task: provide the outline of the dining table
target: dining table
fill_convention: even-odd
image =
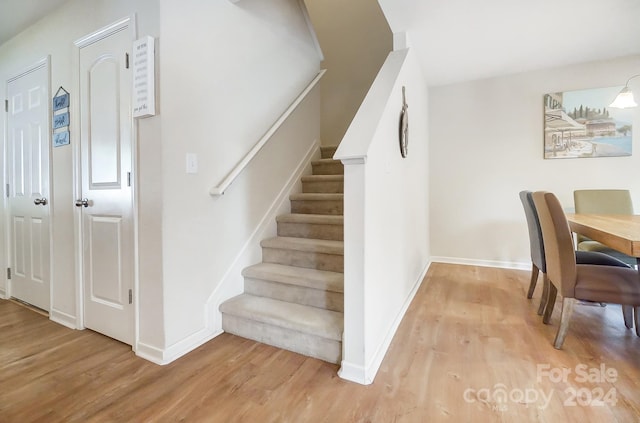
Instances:
[[[640,271],[640,215],[587,214],[577,213],[568,213],[566,215],[571,231],[592,239],[629,256],[635,257]]]
[[[638,274],[640,278],[640,215],[587,214],[577,213],[565,214],[571,231],[596,241],[625,254],[636,258]],[[633,313],[635,316],[635,325],[636,335],[640,337],[640,320],[637,310],[632,312],[633,309],[623,307],[623,312],[625,316],[625,323],[629,329],[631,326],[626,322],[631,322]]]

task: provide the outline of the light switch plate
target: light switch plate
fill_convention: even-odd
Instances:
[[[194,153],[187,153],[186,156],[186,173],[189,174],[196,174],[198,171],[198,164],[197,155]]]

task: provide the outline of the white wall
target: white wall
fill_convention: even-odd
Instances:
[[[166,361],[215,334],[207,319],[207,300],[219,286],[275,198],[319,134],[319,116],[305,116],[295,123],[297,129],[292,139],[268,144],[242,175],[221,197],[212,198],[209,193],[255,143],[319,71],[320,61],[313,39],[297,0],[275,0],[271,1],[245,0],[235,3],[224,0],[160,0],[162,33],[160,43],[162,138],[162,226],[164,319],[166,323],[166,343],[156,359]],[[197,153],[199,170],[197,174],[185,174],[185,153]]]
[[[321,125],[322,145],[338,145],[345,133],[388,54],[392,49],[392,34],[377,1],[365,0],[305,0],[324,55],[322,66],[327,72],[322,85],[322,118]]]
[[[360,383],[367,384],[372,382],[395,332],[427,269],[429,258],[429,161],[427,109],[427,88],[417,60],[410,50],[399,50],[391,53],[387,59],[334,156],[345,164],[345,330],[343,340],[343,360],[339,376]],[[406,159],[401,157],[398,136],[399,117],[402,106],[402,89],[405,85],[409,115],[409,153]]]
[[[232,280],[235,288],[243,282],[239,273],[234,279],[227,274],[289,178],[319,139],[319,97],[316,89],[297,116],[289,121],[221,198],[211,198],[208,190],[220,181],[298,95],[319,70],[319,55],[298,0],[244,1],[234,4],[226,0],[193,0],[178,2],[166,0],[72,0],[30,29],[0,47],[0,80],[5,80],[50,53],[52,66],[52,92],[61,84],[74,95],[73,68],[74,41],[125,16],[137,13],[138,34],[156,36],[157,116],[137,121],[138,165],[137,179],[139,264],[137,353],[155,361],[167,362],[205,341],[213,334],[207,301],[221,288],[222,279]],[[53,185],[52,214],[54,237],[53,314],[73,323],[79,315],[76,285],[74,241],[73,166],[72,146],[79,141],[72,132],[71,146],[52,150]],[[198,154],[198,174],[185,174],[185,153]],[[7,283],[0,275],[0,289]]]
[[[72,0],[22,33],[0,46],[0,98],[5,98],[6,80],[47,55],[51,55],[51,95],[62,85],[73,97],[77,93],[73,78],[72,56],[76,51],[73,46],[74,41],[84,36],[133,13],[137,14],[138,33],[158,36],[159,22],[157,0]],[[74,326],[79,316],[76,282],[74,242],[74,215],[77,211],[73,204],[73,146],[79,142],[76,133],[71,132],[71,145],[52,149],[52,173],[51,223],[53,227],[52,309],[51,313],[52,319]],[[141,254],[140,259],[140,293],[145,294],[140,306],[145,317],[140,323],[140,338],[159,345],[163,344],[162,303],[157,294],[162,288],[157,285],[155,268],[159,254],[157,236],[160,232],[156,223],[161,212],[154,202],[154,187],[158,180],[160,161],[153,158],[159,142],[159,120],[153,117],[140,124],[138,131],[138,154],[147,159],[140,167],[139,183],[140,233]],[[6,115],[2,114],[1,134],[5,135]],[[8,266],[6,252],[2,251],[2,266]],[[0,276],[0,284],[6,284],[3,272]],[[72,122],[79,117],[71,115]],[[4,215],[2,233],[4,239]]]
[[[548,190],[556,193],[565,208],[573,208],[573,190],[588,188],[620,188],[631,189],[636,209],[640,210],[640,107],[634,111],[633,156],[626,157],[550,160],[543,160],[543,94],[553,92],[623,85],[630,76],[640,72],[640,55],[613,60],[597,62],[429,88],[430,155],[431,252],[434,260],[503,266],[520,266],[528,268],[530,262],[528,237],[524,214],[517,195],[521,189]],[[640,78],[632,82],[636,97],[640,97]]]

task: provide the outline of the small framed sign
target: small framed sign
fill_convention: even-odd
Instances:
[[[53,116],[53,129],[57,129],[69,126],[69,112],[65,112],[65,113],[58,114]]]
[[[66,131],[62,132],[58,132],[53,134],[53,147],[57,147],[70,144],[70,135],[69,131]]]
[[[58,93],[60,92],[60,90],[64,91],[62,94],[57,94],[56,95],[53,99],[53,111],[56,111],[65,108],[69,107],[69,93],[65,91],[62,87],[58,90]]]

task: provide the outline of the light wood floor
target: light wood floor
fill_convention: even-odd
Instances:
[[[640,421],[640,339],[624,327],[619,306],[578,306],[563,351],[554,350],[551,344],[559,321],[557,308],[550,326],[544,326],[536,314],[541,286],[532,301],[525,298],[529,272],[442,264],[433,264],[403,321],[372,385],[362,386],[338,379],[336,366],[226,334],[220,336],[168,366],[158,366],[136,357],[127,346],[90,331],[72,331],[9,301],[0,301],[0,422],[47,422],[104,421],[127,422],[409,422],[466,421],[623,422]],[[594,372],[602,366],[616,370],[615,381],[579,381],[585,371]],[[572,372],[563,380],[553,380],[536,368],[546,365],[552,376],[566,368]],[[607,401],[599,406],[588,399],[598,395]],[[492,395],[503,390],[509,397],[505,402]],[[572,391],[583,393],[572,406]],[[540,393],[551,398],[546,407]],[[529,405],[519,392],[529,395]]]

